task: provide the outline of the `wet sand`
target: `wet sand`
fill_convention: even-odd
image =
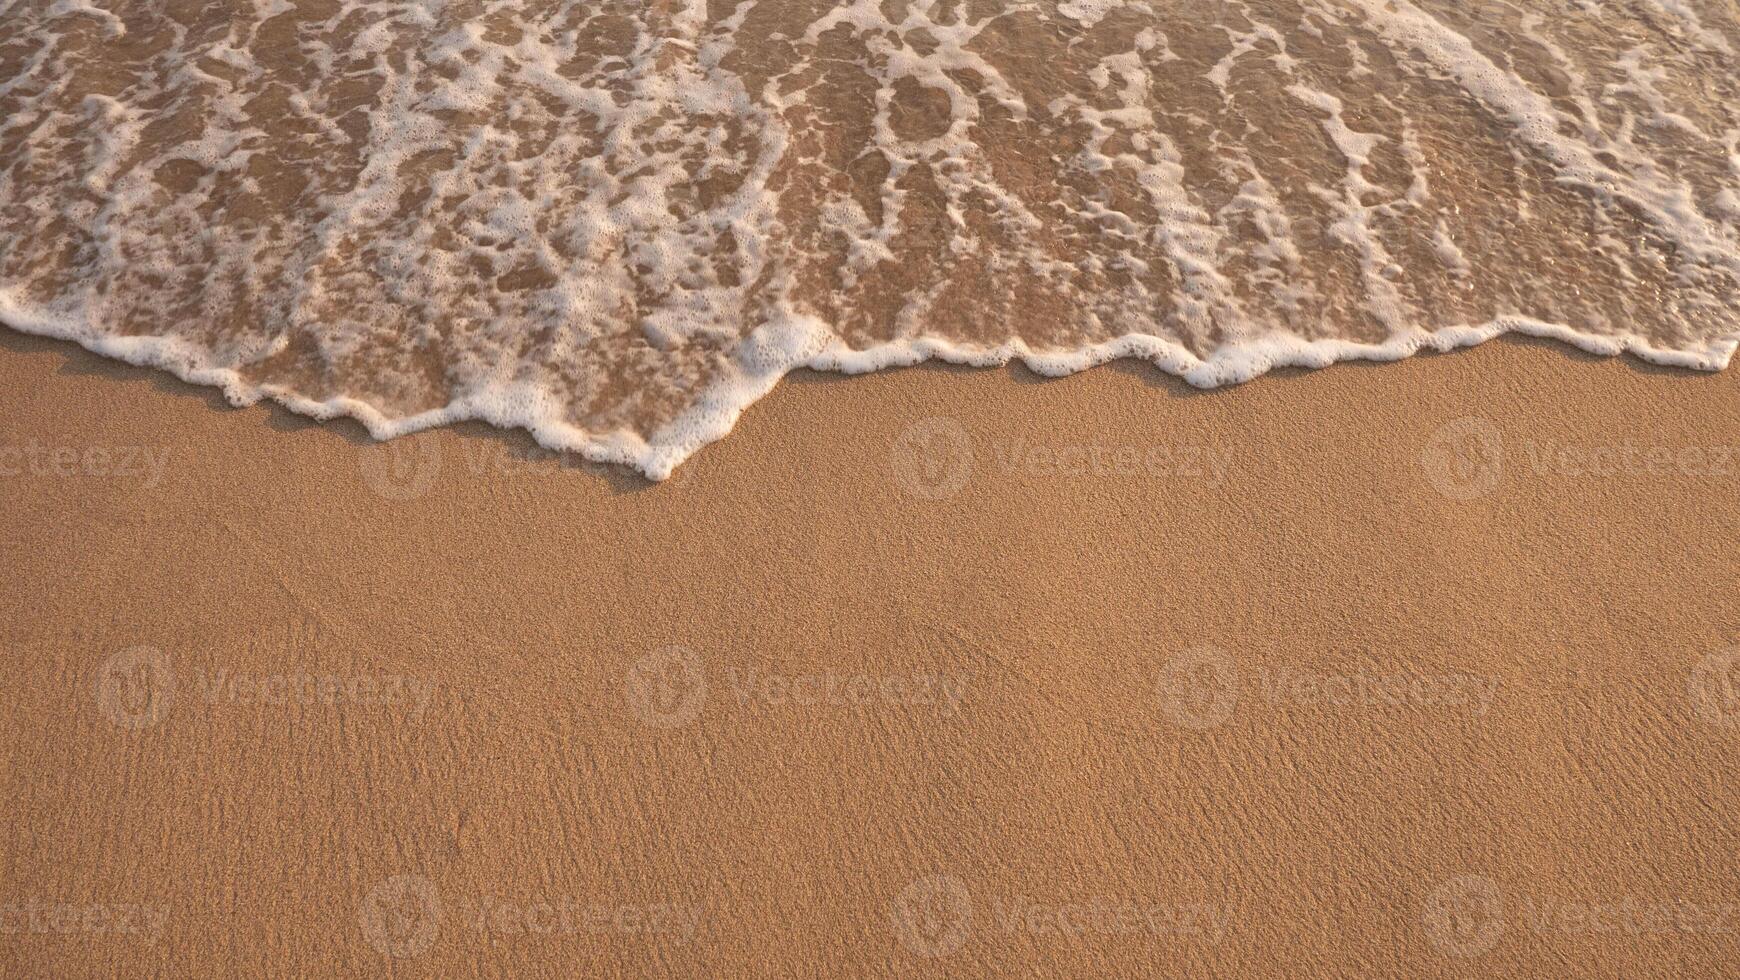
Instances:
[[[777,2],[459,0],[413,11],[354,0],[288,3],[16,4],[0,48],[0,322],[238,392],[293,392],[311,417],[354,416],[383,438],[462,419],[530,429],[542,444],[663,476],[714,439],[791,368],[859,371],[933,358],[980,365],[1014,360],[1052,376],[1134,356],[1202,386],[1247,380],[1274,367],[1441,350],[1512,331],[1681,367],[1726,367],[1740,337],[1740,10],[1731,2],[1479,0],[1196,0],[1190,3],[781,0]]]
[[[664,484],[545,456],[525,438],[465,427],[373,446],[351,422],[320,426],[271,406],[231,411],[214,394],[49,341],[0,335],[0,540],[8,613],[0,622],[6,832],[0,836],[0,971],[10,975],[992,975],[1465,976],[1473,974],[1721,975],[1740,961],[1740,883],[1733,874],[1736,791],[1740,373],[1687,374],[1515,340],[1378,368],[1351,364],[1200,394],[1146,367],[1114,366],[1051,382],[1013,371],[908,370],[849,379],[809,374],[784,384]]]

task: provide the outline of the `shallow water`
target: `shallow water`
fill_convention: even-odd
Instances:
[[[354,414],[382,436],[465,417],[528,427],[541,442],[665,475],[795,366],[857,371],[934,356],[985,364],[1017,358],[1048,374],[1135,355],[1203,386],[1246,379],[1277,365],[1398,357],[1520,330],[1692,367],[1724,367],[1740,339],[1740,5],[1733,0],[1207,0],[990,2],[986,0],[587,0],[0,1],[0,321],[226,388],[236,402],[271,396],[312,415]]]

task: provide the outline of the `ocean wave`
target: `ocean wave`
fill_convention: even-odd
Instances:
[[[1517,331],[1689,368],[1721,369],[1740,342],[1740,19],[1733,5],[1671,0],[1252,0],[1203,3],[725,0],[259,0],[222,4],[1,1],[0,322],[222,388],[238,404],[269,397],[313,417],[354,416],[381,438],[468,418],[528,429],[540,443],[663,478],[795,368],[859,372],[934,358],[983,366],[1017,360],[1048,376],[1134,356],[1202,387],[1244,381],[1274,367],[1399,358]]]

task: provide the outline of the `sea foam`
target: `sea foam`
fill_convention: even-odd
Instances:
[[[1740,19],[1733,5],[1675,0],[1207,0],[1203,2],[832,0],[262,0],[226,5],[0,1],[0,322],[220,388],[238,405],[269,397],[314,418],[355,417],[380,439],[467,418],[528,430],[541,444],[665,477],[795,368],[857,373],[934,358],[980,366],[1018,361],[1047,376],[1137,357],[1203,388],[1247,380],[1276,367],[1394,359],[1521,332],[1681,367],[1721,369],[1740,342]]]

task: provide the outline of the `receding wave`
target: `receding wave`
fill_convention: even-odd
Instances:
[[[1519,330],[1686,367],[1722,368],[1740,340],[1740,13],[1733,0],[856,0],[0,0],[0,321],[225,388],[238,403],[269,396],[313,416],[354,415],[381,437],[466,417],[527,428],[544,444],[666,475],[794,367],[857,371],[935,357],[987,365],[1017,358],[1046,374],[1137,356],[1203,387],[1250,378],[1274,366],[1394,358]]]

